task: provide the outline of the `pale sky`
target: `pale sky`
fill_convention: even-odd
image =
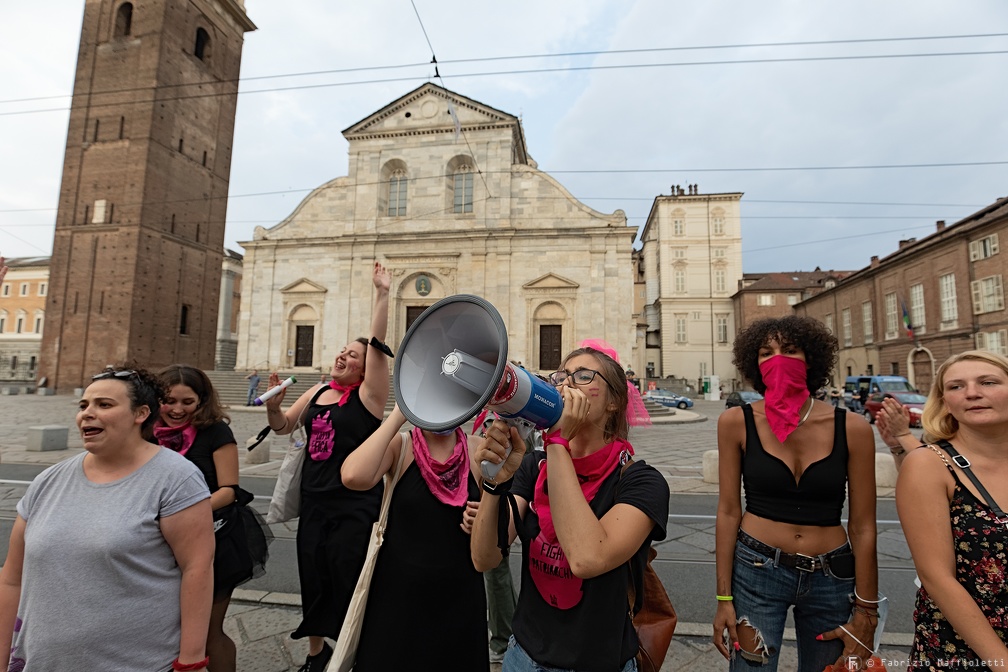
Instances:
[[[931,0],[850,0],[844,3],[722,0],[516,0],[506,3],[413,0],[380,0],[364,2],[246,0],[246,10],[259,29],[245,37],[225,243],[240,252],[256,226],[272,226],[284,219],[310,190],[347,172],[346,142],[339,132],[428,80],[522,119],[530,155],[577,197],[600,212],[626,211],[629,225],[640,229],[654,199],[675,184],[698,184],[701,193],[742,192],[743,267],[745,272],[864,268],[872,256],[891,254],[902,238],[926,236],[940,218],[952,223],[1008,194],[1008,95],[1003,84],[1008,66],[1008,2],[988,0],[954,3]],[[83,4],[82,0],[47,0],[0,5],[0,148],[0,253],[10,257],[50,255]],[[417,11],[439,62],[437,80]]]

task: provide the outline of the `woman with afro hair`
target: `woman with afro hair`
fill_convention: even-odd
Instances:
[[[718,421],[719,493],[716,526],[717,609],[713,624],[715,645],[728,660],[731,672],[757,667],[767,672],[776,671],[787,611],[793,609],[800,671],[821,672],[827,665],[841,664],[850,656],[870,658],[878,619],[874,435],[863,418],[814,398],[815,391],[826,383],[837,359],[837,340],[823,324],[809,317],[795,315],[756,321],[740,332],[733,345],[733,363],[764,400],[723,412]],[[841,513],[849,492],[849,521],[846,531],[841,524]],[[740,488],[745,490],[745,511],[741,505]]]

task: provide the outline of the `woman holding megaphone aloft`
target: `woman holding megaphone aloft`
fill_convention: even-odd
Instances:
[[[475,450],[475,461],[504,462],[494,482],[486,481],[472,534],[471,549],[474,566],[482,572],[499,564],[501,552],[519,535],[522,539],[521,587],[513,622],[513,635],[503,662],[503,671],[531,669],[535,665],[590,672],[636,670],[637,638],[628,613],[627,594],[630,561],[643,563],[651,542],[664,539],[670,493],[665,479],[656,469],[638,461],[621,468],[634,450],[628,441],[628,384],[614,350],[597,340],[570,353],[549,380],[559,388],[565,405],[559,422],[544,435],[545,450],[525,454],[525,444],[517,430],[501,420],[495,421]],[[498,539],[498,513],[511,519],[507,539]],[[508,510],[507,499],[500,495],[509,491],[514,495],[516,514]]]
[[[330,382],[317,384],[305,393],[284,412],[281,407],[285,394],[284,390],[265,402],[270,426],[277,434],[289,434],[301,422],[308,438],[301,482],[301,508],[296,539],[303,619],[292,635],[293,639],[309,637],[309,654],[301,671],[323,672],[334,650],[323,638],[337,639],[364,560],[371,526],[377,517],[382,491],[381,484],[361,492],[343,487],[340,472],[344,459],[380,426],[389,391],[388,347],[383,343],[387,331],[390,272],[375,261],[372,277],[375,293],[371,325],[371,339],[359,338],[344,347],[333,363]],[[275,371],[269,376],[269,389],[281,384]]]

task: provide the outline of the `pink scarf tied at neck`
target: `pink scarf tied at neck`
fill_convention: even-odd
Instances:
[[[800,359],[784,355],[775,355],[763,361],[759,366],[763,381],[766,386],[764,406],[768,422],[773,433],[782,444],[798,426],[800,409],[810,397],[807,382],[808,373],[806,363]]]
[[[197,433],[197,429],[187,422],[184,426],[172,427],[165,425],[159,420],[155,425],[153,430],[155,438],[160,446],[170,449],[184,456],[190,448],[194,440]]]
[[[421,429],[415,427],[410,432],[415,462],[424,480],[431,492],[442,503],[458,507],[464,507],[468,498],[469,459],[465,434],[460,427],[454,430],[455,442],[453,452],[445,462],[439,462],[432,458],[429,447]]]
[[[344,406],[349,399],[352,391],[360,387],[363,381],[361,381],[348,385],[342,385],[333,380],[331,380],[329,384],[330,388],[343,394],[337,403],[338,406]]]

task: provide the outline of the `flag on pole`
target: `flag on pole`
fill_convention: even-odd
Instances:
[[[913,327],[911,321],[910,315],[905,304],[902,300],[900,300],[902,311],[902,318],[905,329],[909,338],[912,340],[914,339],[914,334]]]
[[[452,120],[454,128],[454,141],[457,142],[460,134],[461,129],[461,125],[454,106],[450,100],[448,103],[448,112]]]

